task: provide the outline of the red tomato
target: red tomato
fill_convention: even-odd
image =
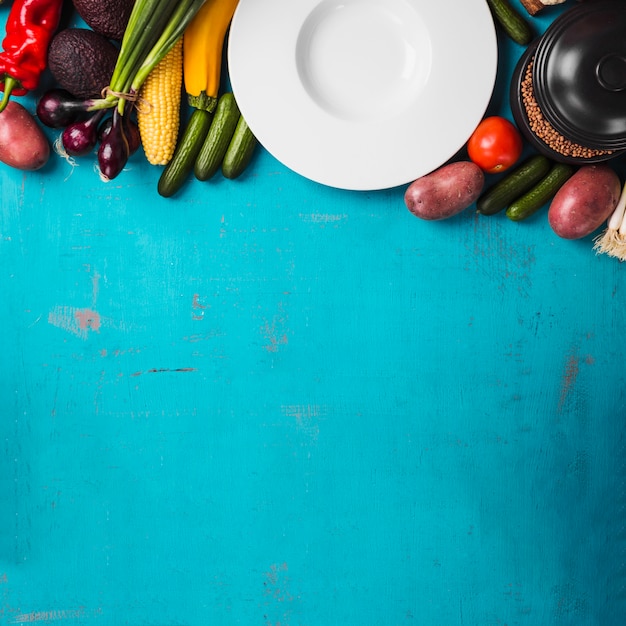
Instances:
[[[469,158],[483,170],[488,173],[496,173],[504,171],[517,162],[523,150],[523,140],[516,126],[504,117],[492,116],[482,120],[468,141],[467,148]]]

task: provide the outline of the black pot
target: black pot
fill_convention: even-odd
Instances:
[[[600,0],[581,4],[564,12],[552,23],[541,37],[530,45],[517,64],[513,76],[510,95],[512,112],[516,122],[527,139],[537,150],[555,160],[574,164],[606,161],[626,151],[626,34],[626,2],[622,0]],[[532,78],[534,97],[545,120],[564,138],[591,150],[611,152],[587,157],[566,156],[552,149],[531,130],[522,100],[521,85],[530,61],[533,61]]]

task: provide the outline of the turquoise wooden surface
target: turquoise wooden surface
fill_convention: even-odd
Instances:
[[[155,190],[158,173],[137,155],[117,180],[101,183],[88,158],[74,168],[57,157],[41,172],[26,174],[0,167],[2,297],[0,523],[0,623],[180,626],[244,624],[248,626],[515,625],[618,626],[626,614],[624,329],[626,325],[624,267],[591,251],[592,241],[562,242],[548,227],[544,213],[524,223],[477,216],[473,210],[442,224],[421,222],[405,210],[402,189],[357,194],[319,186],[295,175],[261,149],[242,180],[188,184],[178,199],[161,200]],[[501,40],[501,69],[490,110],[508,114],[507,82],[521,48]],[[551,11],[534,22],[540,29],[559,11]]]

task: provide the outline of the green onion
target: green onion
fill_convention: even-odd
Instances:
[[[169,21],[176,4],[182,0],[167,0],[163,7],[164,0],[142,0],[145,6],[141,7],[141,14],[145,17],[144,21],[137,26],[138,30],[125,30],[125,37],[128,32],[128,41],[125,48],[123,40],[115,70],[111,79],[110,89],[114,92],[120,92],[124,93],[130,82],[134,73],[141,64],[146,54],[152,47]]]
[[[90,110],[117,107],[119,112],[123,113],[126,101],[134,99],[149,73],[170,50],[183,33],[186,27],[206,0],[136,0],[123,37],[117,62],[107,92],[102,99],[94,101]]]
[[[604,232],[595,238],[594,248],[598,254],[603,253],[617,258],[621,261],[626,260],[626,184],[623,184],[622,191],[619,200],[613,212],[607,222],[607,226]]]
[[[149,74],[167,54],[182,35],[185,29],[206,0],[180,0],[170,17],[160,36],[146,56],[142,64],[133,74],[131,83],[125,86],[125,90],[133,96],[138,93]],[[124,103],[121,99],[118,106],[121,113],[124,108]]]

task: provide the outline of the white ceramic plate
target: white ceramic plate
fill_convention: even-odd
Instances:
[[[260,143],[281,163],[303,176],[328,186],[354,190],[375,190],[403,185],[429,172],[458,153],[484,115],[494,87],[498,56],[494,24],[486,0],[240,0],[231,26],[228,51],[230,81],[241,111]]]

